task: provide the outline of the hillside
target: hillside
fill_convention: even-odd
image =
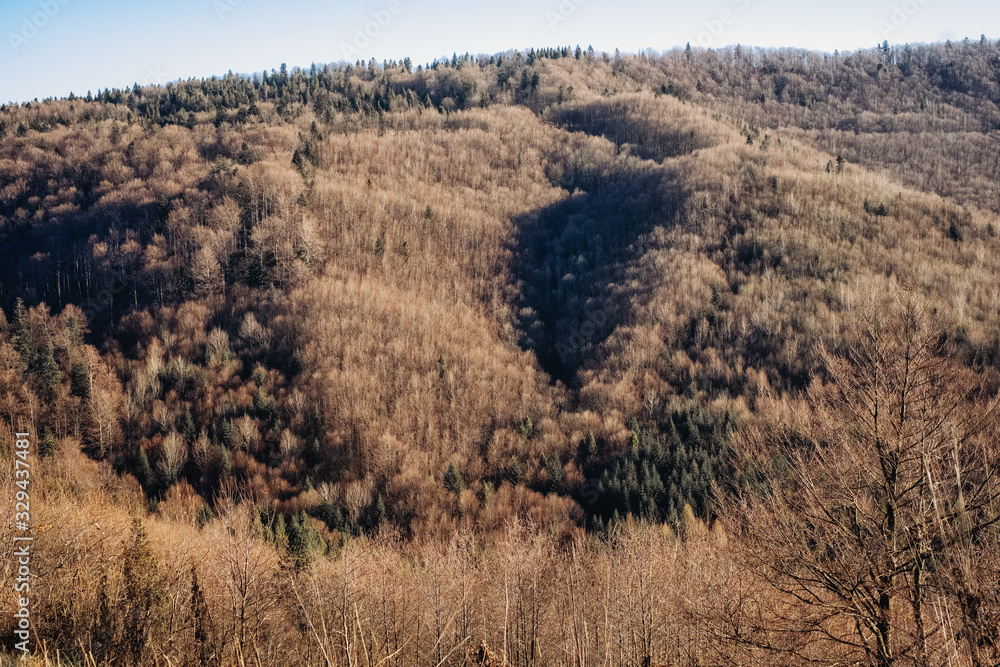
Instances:
[[[944,536],[911,562],[932,581],[938,618],[903,610],[907,586],[892,590],[899,659],[920,643],[925,664],[995,658],[995,502],[991,432],[1000,361],[1000,43],[983,42],[880,49],[844,55],[739,49],[628,56],[562,48],[413,65],[373,62],[189,81],[0,108],[0,330],[2,445],[12,470],[15,431],[35,433],[39,457],[33,484],[36,515],[57,528],[37,541],[42,605],[34,620],[51,648],[88,653],[99,664],[151,664],[160,654],[201,664],[320,664],[462,664],[481,642],[516,664],[640,664],[644,658],[687,664],[755,664],[775,655],[812,660],[832,641],[844,661],[880,655],[881,625],[852,639],[848,619],[863,615],[844,601],[814,627],[805,607],[750,583],[757,526],[796,531],[760,517],[755,498],[777,498],[800,470],[828,470],[808,453],[838,441],[836,424],[861,433],[864,410],[851,422],[831,396],[872,364],[892,379],[897,358],[946,358],[956,402],[984,419],[974,430],[952,410],[921,432],[926,443],[946,424],[958,446],[923,453],[930,491],[967,499],[953,520],[978,526],[961,583],[945,578]],[[894,397],[895,383],[875,378],[870,395]],[[959,478],[955,489],[932,477],[952,464]],[[918,412],[926,416],[949,397],[936,394]],[[910,429],[903,409],[894,434]]]

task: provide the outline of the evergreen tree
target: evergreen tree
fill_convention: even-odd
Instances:
[[[547,462],[545,467],[548,478],[548,491],[552,493],[565,494],[568,490],[566,484],[565,474],[563,465],[558,457],[554,457]]]
[[[192,414],[190,409],[186,409],[184,413],[179,417],[177,426],[178,430],[189,444],[194,442],[197,436],[198,431]]]
[[[39,457],[45,459],[53,457],[55,453],[56,447],[55,439],[51,429],[45,428],[44,430],[38,446],[38,451]]]
[[[232,473],[232,464],[230,455],[227,449],[220,445],[215,445],[214,467],[213,472],[215,480],[213,487],[216,490]]]
[[[54,399],[56,390],[60,387],[62,380],[62,373],[58,363],[55,358],[54,346],[51,341],[48,341],[44,349],[40,354],[37,360],[36,368],[38,377],[42,381],[44,390],[43,393],[49,401]]]
[[[123,607],[124,621],[122,643],[125,654],[132,664],[145,663],[144,656],[148,642],[160,632],[167,610],[166,584],[159,568],[158,559],[150,544],[141,520],[135,518],[132,527],[132,538],[124,553],[123,562],[124,603]]]
[[[525,416],[518,426],[518,430],[521,436],[526,440],[530,440],[534,435],[534,425],[530,417]]]
[[[272,530],[265,525],[264,516],[266,509],[258,505],[254,510],[252,528],[252,533],[270,544],[274,544],[274,534]]]
[[[14,314],[14,330],[13,332],[15,348],[20,356],[25,366],[29,366],[33,360],[34,352],[34,347],[33,334],[27,310],[23,302],[19,296],[16,300]]]
[[[325,552],[326,544],[303,510],[289,521],[287,553],[297,569],[305,568],[318,556]]]
[[[347,528],[341,508],[327,501],[323,501],[315,510],[315,516],[326,524],[329,529],[344,532]]]
[[[278,514],[273,526],[273,541],[276,548],[283,553],[289,548],[289,535],[286,529],[286,522],[283,514]]]
[[[69,317],[67,323],[67,332],[71,348],[76,349],[83,345],[84,341],[84,328],[76,317]]]
[[[151,494],[157,483],[156,476],[152,468],[145,450],[140,446],[135,470],[137,478],[147,495]]]
[[[215,517],[210,505],[204,503],[197,513],[195,519],[195,524],[199,529],[209,524]]]
[[[200,664],[206,664],[211,653],[210,646],[211,639],[214,634],[213,627],[206,599],[199,583],[196,568],[192,564],[191,571],[191,597],[190,602],[192,623],[195,642],[198,648],[198,659]]]
[[[578,450],[578,460],[583,466],[593,456],[597,454],[597,443],[593,431],[589,431],[585,437],[580,443]]]
[[[458,496],[465,487],[465,482],[455,465],[450,462],[448,468],[444,475],[443,480],[444,487],[447,491]]]
[[[514,487],[524,483],[525,477],[520,461],[516,456],[513,456],[506,470],[505,475],[506,478]]]
[[[364,532],[370,536],[378,535],[384,525],[388,522],[389,518],[388,512],[383,497],[379,494],[366,513],[364,520],[364,525],[361,527]]]
[[[81,360],[73,361],[70,372],[70,391],[71,395],[79,397],[85,402],[89,400],[90,396],[90,376],[89,369],[86,363]]]

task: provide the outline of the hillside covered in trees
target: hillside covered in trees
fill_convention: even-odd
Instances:
[[[422,66],[406,61],[273,70],[0,107],[0,434],[6,503],[14,507],[14,433],[33,433],[37,650],[101,664],[412,665],[507,665],[994,664],[1000,654],[1000,497],[997,404],[1000,374],[1000,43],[986,39],[835,54],[741,48],[633,56],[567,47],[454,58]]]

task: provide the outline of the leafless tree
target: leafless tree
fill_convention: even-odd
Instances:
[[[812,382],[807,401],[780,422],[747,430],[746,440],[759,466],[760,483],[731,508],[732,529],[742,535],[750,566],[779,593],[774,607],[749,634],[730,633],[733,638],[756,642],[800,658],[813,659],[832,646],[845,653],[844,660],[880,665],[989,664],[995,659],[996,613],[984,586],[993,579],[982,551],[992,544],[1000,482],[994,475],[998,453],[990,438],[997,433],[997,398],[987,394],[979,376],[956,361],[940,333],[916,307],[906,304],[883,316],[872,310],[865,316],[858,341],[843,358],[823,351],[821,355],[831,383]]]

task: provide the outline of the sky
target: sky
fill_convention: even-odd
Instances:
[[[437,0],[0,0],[0,102],[83,94],[103,88],[168,82],[179,79],[278,69],[283,62],[290,67],[344,61],[412,58],[416,65],[456,53],[492,53],[535,46],[592,45],[599,51],[634,53],[644,49],[663,51],[686,44],[714,48],[735,44],[771,47],[801,47],[830,52],[872,47],[886,39],[893,44],[1000,37],[1000,4],[993,0],[717,0],[698,2],[671,0],[512,0],[480,2]]]

